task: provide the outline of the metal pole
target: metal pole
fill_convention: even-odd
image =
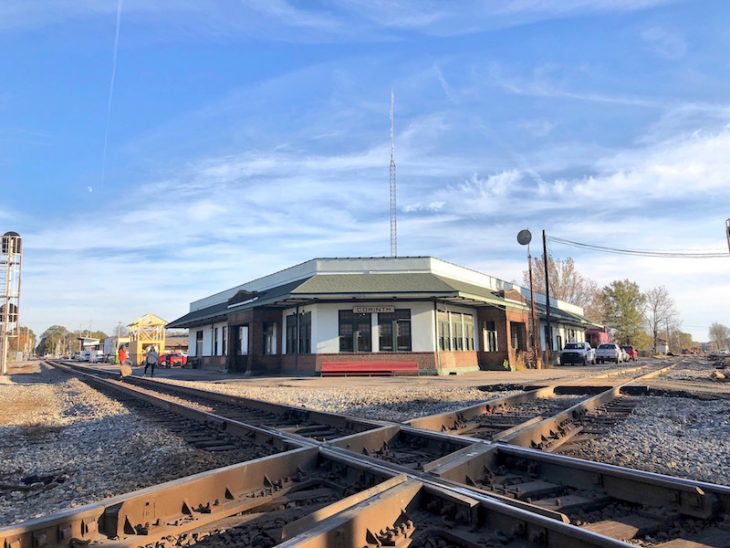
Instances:
[[[551,355],[553,346],[552,341],[552,334],[550,310],[550,296],[549,279],[548,258],[546,240],[546,232],[543,228],[542,234],[544,267],[546,298],[546,327],[547,325],[546,342],[547,358],[549,363],[552,363],[552,359]]]
[[[538,368],[539,364],[538,358],[539,354],[539,327],[536,318],[536,312],[534,296],[533,283],[532,260],[529,244],[528,245],[528,259],[529,265],[528,270],[529,274],[530,294],[531,310],[532,332],[532,340],[533,354],[535,362],[535,367]]]
[[[3,376],[7,375],[7,355],[9,334],[8,334],[10,314],[10,296],[12,271],[14,244],[13,239],[8,239],[5,283],[2,322],[2,351],[0,354],[0,372]]]

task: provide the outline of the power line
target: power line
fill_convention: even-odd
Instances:
[[[594,245],[560,238],[553,236],[549,236],[548,239],[553,242],[564,245],[580,248],[590,249],[602,252],[623,255],[641,256],[659,258],[687,258],[696,259],[725,258],[730,257],[730,253],[724,252],[702,252],[698,253],[667,251],[634,250]]]

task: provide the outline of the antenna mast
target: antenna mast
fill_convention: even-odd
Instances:
[[[389,177],[390,193],[390,239],[391,257],[397,257],[397,233],[396,210],[396,167],[395,160],[394,131],[394,103],[395,101],[393,88],[391,91],[390,120],[390,139],[391,143],[390,152]]]

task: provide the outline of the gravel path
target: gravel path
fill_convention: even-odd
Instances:
[[[686,398],[662,397],[645,397],[643,401],[626,420],[615,425],[602,439],[587,441],[574,451],[567,454],[581,458],[648,471],[719,484],[730,485],[730,402],[725,400],[705,401]]]
[[[358,381],[353,381],[353,386],[325,386],[321,388],[303,388],[291,385],[267,386],[253,386],[242,383],[183,382],[164,379],[155,379],[160,381],[203,389],[230,395],[235,395],[277,403],[336,413],[343,413],[358,417],[399,422],[422,416],[451,411],[479,403],[492,398],[510,395],[515,391],[497,392],[486,392],[473,387],[446,387],[398,385],[394,386],[377,386],[357,385]]]
[[[78,506],[137,489],[247,459],[245,450],[214,454],[192,448],[181,438],[133,412],[126,407],[67,374],[42,366],[39,374],[12,377],[15,384],[0,385],[0,399],[3,411],[0,420],[0,527],[70,507]]]

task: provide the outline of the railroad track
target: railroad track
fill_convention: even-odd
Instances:
[[[290,434],[319,441],[325,441],[383,426],[381,422],[372,421],[278,404],[236,396],[227,395],[138,377],[128,377],[121,381],[119,375],[106,370],[75,364],[52,362],[55,366],[81,374],[84,380],[123,391],[131,385],[138,389],[133,396],[146,395],[149,402],[157,399],[173,403],[178,408],[182,407],[197,410],[233,421],[270,431]]]
[[[410,427],[440,432],[452,435],[501,442],[548,451],[555,451],[568,442],[577,443],[591,432],[596,430],[599,423],[605,428],[627,417],[638,401],[623,405],[629,400],[622,396],[621,389],[631,384],[657,376],[673,366],[656,367],[644,365],[619,370],[618,383],[611,386],[579,386],[575,384],[555,385],[527,390],[519,393],[492,399],[459,410],[416,418],[406,422]],[[583,438],[575,437],[585,430]]]
[[[85,380],[146,401],[200,424],[209,424],[229,435],[275,446],[281,453],[171,482],[9,528],[0,529],[3,548],[89,544],[114,546],[235,545],[270,546],[626,546],[628,540],[651,546],[730,546],[730,489],[583,461],[549,453],[404,425],[382,423],[299,409],[185,389],[185,403],[176,385],[163,395],[148,388],[158,382],[122,382],[86,373]],[[602,392],[585,400],[597,410],[612,401]],[[333,425],[333,431],[309,436],[299,428],[305,423],[316,431],[323,424]],[[245,415],[226,416],[240,406]],[[213,408],[204,397],[218,402]],[[258,423],[248,425],[242,417]]]

